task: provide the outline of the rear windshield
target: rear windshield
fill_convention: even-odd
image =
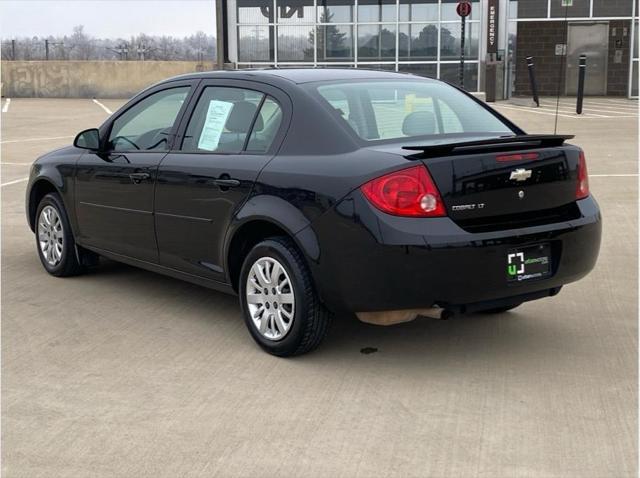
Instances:
[[[480,105],[451,86],[441,83],[415,80],[401,81],[374,81],[321,84],[314,86],[319,94],[330,106],[334,114],[342,119],[360,138],[370,141],[420,137],[439,137],[451,134],[473,134],[501,136],[515,134],[509,127]]]

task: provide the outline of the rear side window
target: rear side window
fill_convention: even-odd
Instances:
[[[237,153],[242,151],[255,118],[265,95],[256,91],[237,88],[223,87],[206,87],[200,97],[187,127],[182,145],[181,151],[227,153]]]
[[[359,137],[365,140],[384,140],[465,133],[493,133],[497,136],[514,133],[510,128],[476,102],[454,88],[446,84],[423,81],[376,81],[324,84],[316,85],[317,92]]]
[[[283,115],[282,110],[278,103],[270,97],[267,97],[264,102],[261,108],[258,116],[256,120],[246,150],[249,152],[267,152],[271,146],[280,127]]]

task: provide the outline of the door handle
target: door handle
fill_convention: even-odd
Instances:
[[[236,179],[216,179],[212,181],[214,182],[213,183],[221,188],[223,188],[236,187],[240,185],[240,181]]]
[[[150,178],[150,173],[140,172],[138,173],[130,173],[129,176],[133,183],[138,184],[142,181]]]

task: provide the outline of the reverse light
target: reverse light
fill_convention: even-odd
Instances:
[[[585,198],[590,195],[589,189],[588,174],[585,155],[583,151],[580,151],[577,175],[578,176],[577,183],[576,195],[576,199],[581,199]]]
[[[394,172],[372,180],[362,186],[361,189],[366,198],[378,209],[391,215],[413,217],[440,217],[446,215],[446,210],[438,190],[427,170],[423,165]]]

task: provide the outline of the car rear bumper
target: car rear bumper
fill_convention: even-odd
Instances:
[[[395,217],[380,212],[369,205],[359,192],[355,192],[311,225],[321,245],[319,259],[310,263],[322,300],[332,309],[360,312],[410,309],[437,306],[467,311],[522,302],[556,294],[563,285],[579,280],[592,270],[598,257],[601,234],[601,215],[597,204],[592,197],[579,201],[580,217],[574,220],[553,224],[524,228],[481,233],[470,233],[460,228],[449,217],[421,219]],[[551,274],[545,278],[521,282],[507,282],[507,254],[514,249],[547,242],[551,247]]]

